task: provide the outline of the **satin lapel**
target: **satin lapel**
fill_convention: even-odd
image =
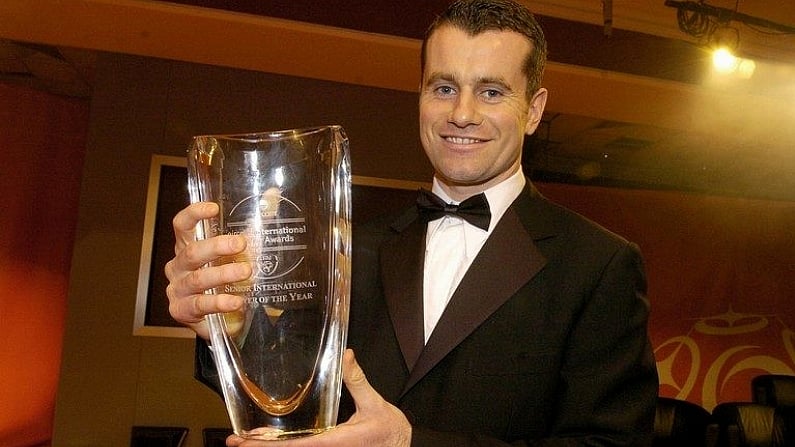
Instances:
[[[462,280],[441,317],[432,335],[411,372],[404,393],[414,385],[444,357],[471,333],[522,286],[541,270],[546,261],[534,244],[532,238],[512,206],[505,214],[485,244]]]
[[[422,282],[426,225],[417,220],[410,224],[397,235],[383,244],[381,250],[381,268],[384,293],[392,324],[408,369],[411,370],[423,348],[424,342],[423,325]]]

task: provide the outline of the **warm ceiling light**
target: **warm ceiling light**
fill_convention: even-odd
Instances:
[[[736,71],[740,61],[737,57],[733,55],[731,51],[724,47],[718,49],[713,52],[713,65],[716,70],[721,73],[730,73]]]
[[[735,56],[729,49],[723,47],[713,51],[713,66],[716,72],[723,75],[732,75],[740,79],[750,79],[753,75],[756,68],[756,63],[751,59],[747,59]]]

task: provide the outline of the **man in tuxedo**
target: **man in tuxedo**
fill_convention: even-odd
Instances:
[[[422,47],[422,81],[419,101],[421,142],[435,170],[432,193],[423,192],[416,206],[355,229],[353,239],[353,273],[348,353],[344,360],[345,394],[338,428],[318,436],[287,441],[296,445],[461,446],[474,445],[648,445],[653,423],[658,383],[653,355],[647,332],[648,305],[642,260],[637,247],[582,217],[546,200],[523,174],[521,165],[523,137],[536,131],[549,94],[540,85],[546,53],[545,36],[528,10],[510,0],[459,0],[430,26]],[[187,207],[175,217],[176,257],[166,266],[171,315],[207,338],[203,318],[207,313],[234,310],[243,304],[239,296],[202,294],[205,289],[247,278],[251,267],[241,264],[199,269],[214,258],[241,251],[246,243],[236,236],[221,236],[205,241],[193,241],[194,223],[217,213],[215,205],[200,204]],[[231,436],[228,445],[265,445]],[[199,346],[199,359],[207,359],[205,347]]]

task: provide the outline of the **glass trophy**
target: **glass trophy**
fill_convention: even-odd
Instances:
[[[201,239],[223,234],[242,234],[248,239],[247,249],[240,255],[216,261],[213,265],[244,261],[252,265],[253,275],[247,280],[206,292],[236,294],[245,298],[244,308],[238,312],[208,315],[211,345],[224,399],[234,432],[245,438],[273,440],[309,435],[328,430],[336,424],[341,388],[341,361],[346,342],[350,289],[351,215],[351,179],[347,137],[339,125],[312,128],[234,135],[210,135],[194,137],[188,155],[189,189],[192,202],[209,201],[219,204],[220,214],[197,225],[197,238]]]

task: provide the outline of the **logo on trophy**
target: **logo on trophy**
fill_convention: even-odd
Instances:
[[[263,253],[258,256],[256,261],[257,269],[257,276],[265,278],[270,278],[274,276],[278,270],[279,264],[279,256],[275,254],[269,253]]]

